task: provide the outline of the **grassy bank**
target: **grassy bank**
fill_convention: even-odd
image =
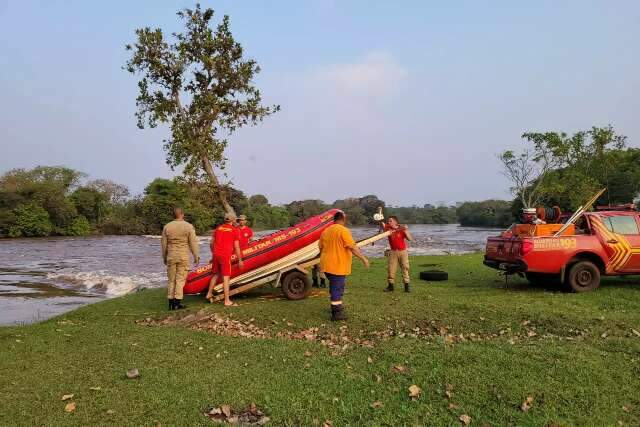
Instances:
[[[193,298],[187,299],[188,313],[201,313],[181,321],[156,322],[167,316],[163,290],[148,290],[90,306],[33,326],[0,328],[0,398],[3,402],[0,423],[6,425],[212,425],[202,414],[207,407],[228,404],[240,409],[254,403],[271,417],[271,425],[321,425],[329,419],[334,425],[461,425],[460,417],[466,414],[474,425],[640,425],[640,338],[634,331],[640,331],[640,279],[610,278],[598,292],[579,295],[531,288],[518,278],[506,284],[497,274],[481,265],[481,255],[448,257],[417,257],[413,259],[414,293],[383,294],[385,260],[376,260],[369,271],[356,267],[345,298],[351,319],[342,326],[328,322],[328,303],[324,294],[296,302],[266,297],[265,291],[237,299],[242,306],[228,310]],[[449,282],[427,283],[417,280],[418,270],[430,268],[433,263],[451,272]],[[61,396],[74,393],[75,411],[67,414]],[[423,390],[417,400],[410,400],[408,388],[415,384]],[[138,367],[140,379],[125,379],[126,370]],[[530,410],[521,405],[530,396]]]

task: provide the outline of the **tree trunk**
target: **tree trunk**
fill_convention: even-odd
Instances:
[[[229,203],[227,199],[226,193],[224,189],[220,184],[218,179],[214,172],[212,165],[208,159],[202,159],[203,168],[209,177],[212,183],[216,188],[219,199],[226,213],[230,213],[236,215],[235,211]]]

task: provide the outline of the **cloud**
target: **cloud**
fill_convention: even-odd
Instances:
[[[374,96],[388,96],[393,94],[407,78],[408,72],[404,67],[397,63],[390,53],[381,51],[367,53],[363,58],[351,63],[335,64],[323,67],[312,76],[314,81],[342,95],[352,95],[369,97]]]

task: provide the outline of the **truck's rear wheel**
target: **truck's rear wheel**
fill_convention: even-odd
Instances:
[[[311,283],[307,275],[299,271],[295,270],[286,274],[282,280],[281,285],[283,294],[290,300],[298,300],[306,298],[310,292],[311,288]]]
[[[600,271],[596,265],[589,261],[581,261],[572,265],[566,278],[566,283],[571,291],[576,292],[585,292],[597,289],[600,285]]]

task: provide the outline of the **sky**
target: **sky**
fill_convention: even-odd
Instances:
[[[640,146],[640,1],[455,1],[447,2],[306,0],[308,1],[201,1],[216,11],[217,19],[228,13],[234,36],[263,70],[255,80],[266,104],[279,104],[282,110],[255,127],[241,129],[229,138],[227,179],[247,194],[265,194],[274,205],[312,197],[329,201],[374,193],[391,205],[417,205],[509,197],[509,184],[501,174],[497,152],[526,147],[520,136],[527,131],[577,131],[610,124],[634,146]],[[138,80],[121,68],[129,57],[123,46],[134,41],[135,28],[160,27],[168,34],[181,28],[175,12],[196,2],[151,0],[98,2],[50,0],[34,1],[0,0],[0,172],[39,165],[65,165],[88,173],[91,179],[106,178],[128,185],[133,193],[140,193],[153,178],[177,175],[166,164],[161,140],[168,136],[166,128],[138,130],[134,115]]]

